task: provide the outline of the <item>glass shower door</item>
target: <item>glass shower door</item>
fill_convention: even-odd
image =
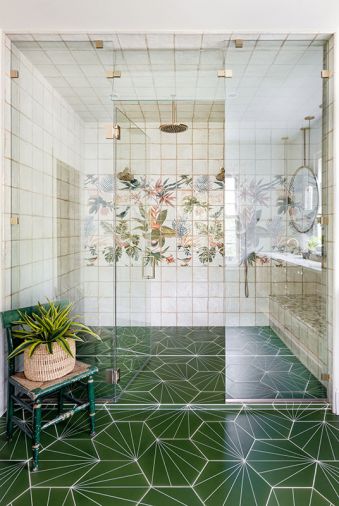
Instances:
[[[227,113],[225,175],[225,218],[226,388],[226,401],[231,402],[302,400],[306,402],[326,400],[329,371],[328,353],[330,329],[327,308],[329,290],[327,255],[331,255],[326,222],[322,214],[332,212],[323,205],[326,198],[326,153],[324,149],[326,99],[321,74],[326,49],[322,40],[311,44],[306,41],[252,41],[246,40],[242,48],[228,47],[225,54],[226,68],[233,70],[233,78],[226,81]]]
[[[148,297],[148,280],[154,276],[154,265],[151,257],[147,256],[150,232],[150,218],[147,206],[147,194],[146,177],[148,169],[148,158],[147,153],[148,145],[146,133],[137,125],[129,120],[128,116],[121,110],[124,106],[123,102],[120,108],[116,107],[115,114],[116,135],[115,146],[115,169],[116,183],[115,206],[115,305],[116,320],[115,325],[115,361],[116,377],[115,400],[121,399],[126,402],[136,403],[137,399],[133,399],[133,392],[128,392],[128,398],[123,395],[124,391],[147,362],[150,354],[150,335]]]

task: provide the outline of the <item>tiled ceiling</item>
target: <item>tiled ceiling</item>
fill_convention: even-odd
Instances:
[[[172,104],[168,101],[126,102],[121,102],[117,101],[117,106],[128,118],[137,123],[144,123],[148,122],[157,123],[168,123],[172,121]],[[224,101],[184,101],[176,101],[177,117],[177,122],[222,122],[225,117],[225,105]]]
[[[322,83],[320,72],[322,68],[324,36],[314,35],[305,40],[305,35],[241,35],[245,42],[242,49],[235,48],[234,39],[237,35],[213,34],[134,34],[20,35],[12,35],[16,45],[85,121],[112,121],[114,101],[133,101],[135,106],[129,104],[131,119],[137,121],[143,119],[160,121],[165,115],[169,120],[170,110],[170,101],[173,95],[179,101],[178,112],[182,109],[182,121],[203,117],[217,120],[224,113],[219,101],[226,99],[227,117],[229,121],[247,121],[286,122],[292,127],[299,127],[304,116],[308,114],[319,116],[322,97]],[[217,78],[217,71],[223,68],[233,69],[233,79]],[[114,69],[121,71],[121,79],[106,79],[106,71]],[[104,40],[104,49],[95,49],[94,40]]]

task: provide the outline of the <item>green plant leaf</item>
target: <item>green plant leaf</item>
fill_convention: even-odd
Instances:
[[[29,357],[32,357],[34,353],[37,348],[38,347],[39,347],[42,342],[43,341],[35,341],[31,346],[29,352]]]
[[[18,311],[21,319],[15,322],[15,326],[21,326],[21,328],[13,328],[13,337],[23,340],[10,354],[8,358],[13,358],[21,353],[28,347],[30,347],[30,355],[31,357],[40,344],[46,344],[49,353],[53,354],[53,343],[58,342],[69,355],[71,351],[67,339],[70,338],[79,341],[83,340],[80,334],[92,336],[99,340],[101,337],[85,325],[75,320],[76,316],[70,316],[73,306],[72,302],[65,307],[48,300],[48,305],[37,304],[38,310],[31,315]],[[138,238],[134,240],[135,236],[131,235],[131,247],[140,250],[136,245]]]
[[[18,346],[8,355],[8,359],[11,359],[20,354],[28,347],[35,342],[35,341],[31,339],[25,341]]]
[[[159,214],[157,220],[157,224],[158,222],[161,226],[163,224],[166,219],[168,211],[166,210],[162,210]]]
[[[69,344],[66,339],[62,337],[58,337],[56,340],[56,342],[60,345],[62,349],[72,357],[74,357],[74,356],[70,348]]]
[[[176,232],[175,230],[171,228],[166,226],[162,226],[160,229],[161,236],[162,235],[163,235],[167,237],[174,237],[176,236]]]

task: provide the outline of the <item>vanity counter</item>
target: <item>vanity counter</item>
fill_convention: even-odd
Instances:
[[[278,252],[272,251],[274,252],[260,252],[257,256],[265,256],[274,260],[283,261],[294,265],[298,265],[305,268],[316,271],[322,271],[322,263],[314,260],[304,259],[301,255],[297,255],[290,253],[284,253]]]

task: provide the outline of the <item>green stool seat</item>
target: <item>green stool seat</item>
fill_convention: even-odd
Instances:
[[[76,360],[75,367],[72,372],[60,378],[44,382],[37,382],[29,380],[25,377],[24,372],[15,372],[15,359],[9,360],[8,385],[7,430],[7,438],[11,440],[14,424],[32,439],[33,463],[32,467],[33,471],[38,470],[41,431],[70,417],[79,411],[88,410],[91,437],[95,436],[95,397],[93,375],[98,372],[99,368]],[[21,318],[17,310],[9,310],[1,314],[3,323],[6,330],[8,345],[8,352],[12,351],[15,345],[12,335],[12,327],[14,322]],[[58,416],[42,425],[42,400],[49,398],[56,394],[58,398]],[[72,393],[64,391],[76,383],[87,380],[87,391],[88,397],[87,401],[76,399]],[[14,415],[14,409],[16,405],[26,411],[30,412],[32,416],[32,429],[27,425],[25,421]],[[31,315],[37,308],[33,306],[18,309]],[[68,401],[72,405],[69,410],[64,412],[64,401]],[[64,301],[58,303],[65,307],[68,301]]]

